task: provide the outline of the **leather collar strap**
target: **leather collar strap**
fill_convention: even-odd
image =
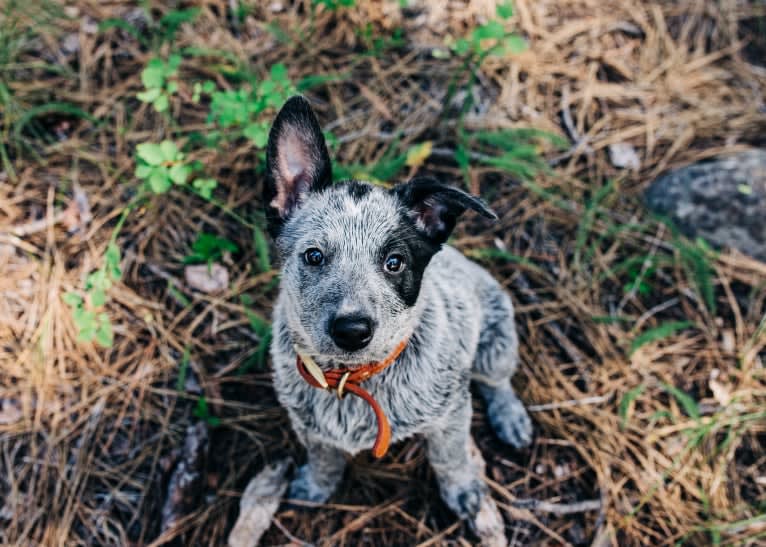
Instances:
[[[305,381],[314,387],[323,389],[335,393],[341,400],[347,391],[361,398],[371,406],[375,414],[378,425],[378,431],[372,451],[373,457],[380,458],[386,454],[390,445],[391,435],[390,425],[386,416],[378,403],[369,392],[362,388],[359,384],[384,370],[395,362],[407,345],[406,339],[397,345],[393,352],[380,362],[367,364],[351,369],[333,369],[325,372],[316,364],[312,358],[300,352],[296,346],[295,350],[297,354],[296,363],[298,371]]]

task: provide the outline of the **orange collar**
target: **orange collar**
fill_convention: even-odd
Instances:
[[[307,383],[314,387],[324,389],[335,393],[341,400],[347,391],[365,400],[372,408],[376,416],[378,427],[378,431],[372,452],[376,458],[381,458],[387,453],[391,438],[391,429],[387,418],[380,406],[370,393],[359,386],[360,383],[381,372],[395,362],[407,345],[407,338],[397,345],[393,352],[380,362],[365,364],[353,369],[334,369],[325,372],[308,356],[296,350],[297,355],[296,364],[298,371]]]

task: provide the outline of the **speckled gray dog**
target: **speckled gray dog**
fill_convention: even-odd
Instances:
[[[443,500],[461,518],[472,519],[487,492],[476,464],[469,460],[471,406],[469,384],[473,377],[487,403],[489,418],[499,438],[517,448],[529,444],[532,431],[530,419],[509,383],[517,364],[517,340],[511,299],[485,270],[444,244],[461,213],[470,208],[491,219],[496,217],[479,199],[429,178],[417,178],[389,190],[354,180],[333,185],[330,161],[318,122],[305,98],[294,97],[285,104],[272,126],[268,147],[267,219],[282,260],[281,290],[274,311],[272,354],[275,386],[280,403],[287,409],[296,434],[307,450],[308,462],[299,468],[290,488],[289,498],[321,502],[327,500],[342,478],[347,456],[372,447],[376,434],[376,421],[370,406],[354,396],[340,400],[331,393],[311,387],[297,372],[295,344],[326,370],[383,360],[404,339],[410,340],[396,363],[363,384],[379,403],[390,420],[393,442],[418,434],[425,436],[429,461],[435,471]]]

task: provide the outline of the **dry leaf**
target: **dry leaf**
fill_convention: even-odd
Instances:
[[[722,406],[727,406],[731,401],[731,396],[730,389],[723,383],[718,380],[720,373],[720,369],[712,369],[710,372],[709,383],[709,387],[716,401]]]
[[[250,481],[244,492],[240,501],[240,512],[237,520],[228,538],[228,547],[255,547],[264,533],[271,525],[273,517],[277,510],[288,484],[286,472],[291,463],[289,459],[283,460],[265,468]]]
[[[14,400],[0,400],[0,424],[11,424],[17,422],[22,418],[23,414],[19,405]]]
[[[425,142],[415,145],[408,150],[406,157],[406,165],[412,167],[420,167],[430,155],[432,150],[432,141],[425,141]]]
[[[229,284],[229,277],[228,270],[220,264],[214,263],[209,266],[206,264],[185,266],[184,275],[186,283],[191,287],[202,292],[207,293],[219,292],[226,289]]]

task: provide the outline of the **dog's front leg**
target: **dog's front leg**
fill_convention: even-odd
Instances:
[[[319,503],[325,502],[334,492],[342,478],[346,463],[346,458],[342,451],[330,445],[314,440],[308,439],[303,441],[307,451],[307,463],[299,468],[290,486],[289,495],[290,499],[309,501]]]
[[[445,429],[426,434],[428,459],[435,472],[442,499],[461,519],[466,519],[472,522],[480,508],[482,500],[487,493],[487,489],[482,479],[480,467],[470,456],[470,422],[472,409],[469,401],[452,413]]]

